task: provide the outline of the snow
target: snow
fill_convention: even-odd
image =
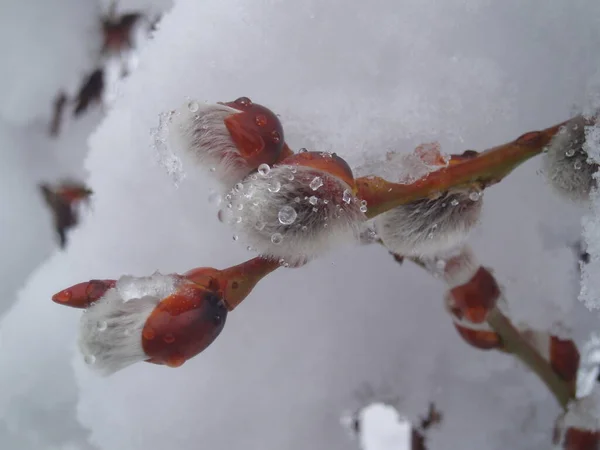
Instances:
[[[595,187],[590,195],[591,200],[588,213],[582,218],[583,234],[586,249],[590,257],[589,263],[582,267],[581,274],[581,285],[580,298],[589,309],[600,309],[600,277],[598,276],[600,273],[600,192],[597,187],[597,183],[600,175],[597,171],[594,175]],[[600,163],[600,127],[596,125],[586,127],[586,142],[584,148],[589,157],[596,165]]]
[[[564,418],[564,424],[565,428],[575,428],[588,431],[596,431],[600,430],[600,393],[596,387],[595,389],[586,396],[575,401],[572,401]]]
[[[159,114],[173,110],[191,98],[214,103],[246,95],[279,113],[290,147],[337,152],[356,167],[366,151],[384,158],[387,151],[411,151],[418,143],[438,140],[446,153],[485,148],[568,118],[573,104],[581,102],[582,88],[595,72],[600,4],[591,0],[573,2],[429,0],[354,2],[335,0],[290,3],[271,0],[180,0],[140,55],[138,67],[122,85],[112,110],[92,137],[85,167],[94,196],[93,210],[73,234],[68,252],[54,254],[31,276],[0,324],[0,433],[9,448],[82,448],[143,450],[209,447],[215,450],[242,448],[303,450],[308,447],[345,450],[351,447],[336,419],[354,400],[356,386],[368,382],[378,391],[387,386],[399,396],[398,412],[413,422],[432,400],[444,413],[444,423],[431,433],[431,449],[546,448],[558,409],[541,383],[508,355],[470,349],[456,333],[443,307],[444,286],[408,263],[399,267],[380,245],[340,249],[297,269],[281,268],[261,282],[248,299],[229,316],[226,329],[210,348],[178,369],[138,363],[108,378],[100,378],[87,368],[76,348],[79,312],[50,302],[51,295],[79,281],[186,271],[197,266],[227,267],[254,256],[219,220],[207,197],[216,184],[205,174],[182,162],[185,177],[176,189],[166,169],[157,163],[150,130],[158,126]],[[574,325],[589,314],[577,300],[574,258],[566,238],[578,239],[581,209],[553,196],[542,176],[536,174],[540,161],[531,161],[501,184],[485,192],[481,223],[470,240],[476,256],[502,282],[514,320],[542,329],[559,322]],[[23,94],[23,112],[10,120],[20,124],[36,115],[30,96]]]
[[[361,429],[360,436],[360,443],[363,450],[409,450],[411,445],[411,427],[410,422],[402,420],[398,412],[393,407],[388,405],[375,403],[367,406],[361,411],[360,416]]]

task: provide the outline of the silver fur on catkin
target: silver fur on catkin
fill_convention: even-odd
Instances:
[[[274,167],[266,174],[254,173],[238,183],[226,198],[227,208],[226,221],[231,224],[242,240],[263,255],[280,260],[289,265],[300,264],[321,255],[340,244],[358,240],[361,223],[366,219],[361,209],[360,201],[351,195],[350,187],[343,181],[323,171],[309,167],[280,165]]]
[[[142,347],[142,332],[146,321],[157,305],[166,297],[175,291],[177,280],[169,275],[156,274],[151,277],[122,277],[117,283],[116,287],[108,290],[102,298],[91,305],[83,314],[80,321],[79,348],[85,359],[92,369],[107,376],[137,362],[145,361],[148,357]]]
[[[583,147],[586,140],[585,127],[585,118],[579,117],[569,122],[557,133],[548,146],[547,150],[543,156],[543,171],[547,179],[556,192],[569,199],[576,202],[588,201],[591,190],[596,185],[593,175],[599,167],[594,163],[588,160],[588,156]]]
[[[447,193],[436,199],[424,199],[397,207],[379,216],[375,220],[376,231],[386,247],[396,254],[408,257],[442,257],[464,244],[470,231],[478,222],[482,207],[481,193],[476,191],[468,192],[459,192]]]
[[[226,188],[230,188],[236,182],[240,180],[252,170],[241,155],[233,141],[224,121],[228,116],[241,113],[240,111],[224,105],[214,104],[200,104],[193,101],[176,110],[172,115],[169,127],[169,143],[183,159],[208,171],[220,181]]]

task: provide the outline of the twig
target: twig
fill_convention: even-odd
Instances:
[[[520,165],[531,158],[541,153],[559,131],[569,120],[540,131],[529,132],[511,142],[485,151],[477,155],[466,158],[456,164],[452,164],[433,172],[411,184],[402,184],[389,182],[379,177],[370,176],[358,178],[356,182],[358,191],[357,197],[367,201],[369,208],[367,216],[371,218],[401,205],[432,196],[452,189],[470,187],[474,185],[485,187],[496,184]]]
[[[573,397],[572,389],[554,372],[549,362],[544,359],[523,337],[519,331],[515,328],[507,317],[496,307],[489,311],[487,318],[487,322],[496,333],[501,337],[504,348],[507,352],[511,353],[521,360],[526,365],[544,382],[562,408],[566,410],[567,405]]]
[[[544,382],[561,407],[566,410],[567,405],[574,396],[574,391],[570,385],[559,377],[552,367],[550,361],[546,361],[530,344],[496,305],[486,314],[486,321],[493,331],[499,335],[502,342],[502,350],[512,354],[520,360]],[[427,264],[423,261],[417,258],[408,258],[414,263],[428,271]]]

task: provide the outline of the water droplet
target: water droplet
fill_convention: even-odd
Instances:
[[[250,245],[248,246],[247,247],[247,251],[253,251],[253,249]]]
[[[359,209],[362,213],[366,213],[368,209],[366,205],[361,205]]]
[[[285,206],[280,209],[280,210],[278,214],[278,218],[280,223],[284,225],[289,225],[293,223],[296,219],[297,217],[297,213],[295,209],[293,207],[289,206]]]
[[[147,340],[152,340],[154,339],[156,335],[154,330],[150,328],[145,328],[142,333],[142,337]]]
[[[469,199],[472,201],[477,201],[480,199],[481,195],[481,193],[477,191],[473,191],[469,193]]]
[[[346,189],[343,193],[343,198],[342,198],[345,203],[348,204],[350,203],[352,199],[352,195],[350,191]]]
[[[428,239],[433,239],[434,235],[434,233],[429,233],[428,235]]]
[[[266,116],[261,114],[260,114],[255,117],[255,122],[258,126],[262,127],[266,125],[267,125],[268,121]]]
[[[315,191],[320,188],[323,184],[323,182],[321,178],[319,177],[315,177],[311,182],[309,185],[312,190]]]
[[[450,204],[453,206],[457,206],[459,205],[459,201],[456,199],[452,199],[454,200],[451,200]]]
[[[301,200],[300,197],[295,197],[295,200],[294,198],[295,203],[300,203]]]
[[[89,365],[91,365],[95,363],[96,359],[97,358],[93,355],[85,355],[84,358],[85,363]]]
[[[432,230],[436,230],[438,228],[438,224],[437,223],[433,223],[435,224],[432,224],[431,228]]]
[[[247,97],[241,97],[237,99],[233,102],[241,106],[250,106],[252,105],[252,101]]]
[[[106,321],[100,321],[97,323],[97,327],[98,331],[105,331],[108,327],[108,325]]]
[[[286,262],[283,264],[283,267],[288,268],[290,267],[290,264]]]
[[[208,200],[210,204],[217,206],[221,203],[222,199],[222,198],[220,193],[216,191],[213,191],[209,193],[209,195]]]
[[[329,202],[329,200],[328,199],[324,199],[323,202],[324,204],[328,204]]]
[[[223,210],[219,210],[217,214],[217,219],[218,217],[219,222],[224,223],[225,221],[225,212]]]
[[[285,264],[285,260],[282,258],[278,260],[278,264],[281,266],[283,266]]]
[[[255,228],[260,231],[261,231],[265,228],[266,224],[266,223],[260,220],[257,220],[255,224]]]
[[[237,183],[234,188],[236,192],[240,192],[243,191],[244,187],[245,186],[241,183]]]
[[[258,173],[263,176],[267,176],[271,170],[269,165],[267,164],[260,164],[258,167]]]
[[[311,196],[308,200],[311,205],[316,205],[318,202],[318,198],[315,196]]]
[[[241,204],[241,203],[237,205],[237,210],[241,210],[239,211],[243,210],[244,207],[243,204]]]
[[[256,181],[258,178],[256,174],[253,174],[250,176],[251,180]]]
[[[210,168],[210,172],[214,172],[213,173],[217,170],[215,169],[217,168],[214,167]]]
[[[287,178],[289,181],[293,181],[295,177],[294,176],[291,172],[287,177]]]
[[[274,181],[268,188],[269,192],[276,193],[280,191],[281,187],[281,183],[278,181]]]
[[[226,200],[230,201],[232,199],[232,195],[231,194],[227,194],[225,197]]]
[[[326,158],[332,158],[333,156],[333,154],[329,152],[322,152],[321,155],[322,156]]]
[[[61,291],[60,295],[57,296],[57,300],[60,302],[66,303],[67,302],[71,299],[73,294],[71,290],[63,290],[65,291]]]
[[[326,222],[323,227],[326,228],[328,228],[328,224]]]
[[[318,210],[315,206],[313,209],[312,207],[312,211],[316,213]]]
[[[185,363],[185,357],[179,354],[174,354],[169,357],[166,362],[166,365],[172,368],[174,368],[179,367]]]
[[[299,153],[305,153],[309,151],[305,148],[301,148],[299,151]]]
[[[277,144],[278,143],[281,141],[281,137],[279,132],[275,130],[271,132],[271,134],[272,142]]]
[[[301,229],[301,231],[306,232],[308,228],[306,227],[308,226],[302,226]]]
[[[175,338],[173,334],[172,333],[168,333],[164,335],[163,340],[165,343],[170,344],[174,342],[175,342]]]
[[[283,240],[283,236],[279,233],[274,233],[271,237],[271,241],[272,243],[277,245],[280,244]]]
[[[234,241],[236,241],[240,238],[236,235],[232,235],[234,236],[232,237]]]
[[[238,224],[242,222],[242,217],[238,216],[235,220],[235,223],[239,223]]]
[[[190,111],[194,113],[198,111],[199,109],[199,105],[196,101],[192,101],[188,103],[188,107],[189,111]]]
[[[437,269],[442,270],[444,270],[446,266],[446,261],[442,259],[441,259],[437,261],[436,264]]]
[[[575,150],[571,148],[565,151],[565,155],[568,157],[573,157],[575,154]]]
[[[293,167],[290,169],[291,173],[295,174],[297,171],[297,169]]]
[[[228,203],[227,206],[228,209],[232,209],[232,203]]]
[[[582,162],[580,161],[575,161],[574,166],[575,170],[580,170],[582,167]]]

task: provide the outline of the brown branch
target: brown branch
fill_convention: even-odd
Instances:
[[[470,187],[474,185],[485,187],[498,183],[520,165],[531,158],[541,153],[559,131],[569,120],[540,131],[535,131],[524,134],[512,142],[489,149],[473,156],[461,158],[443,168],[433,172],[411,184],[402,184],[389,182],[380,177],[370,176],[358,178],[356,182],[359,198],[366,200],[369,206],[367,216],[371,218],[403,204],[410,203],[423,198],[431,197],[452,189]]]

